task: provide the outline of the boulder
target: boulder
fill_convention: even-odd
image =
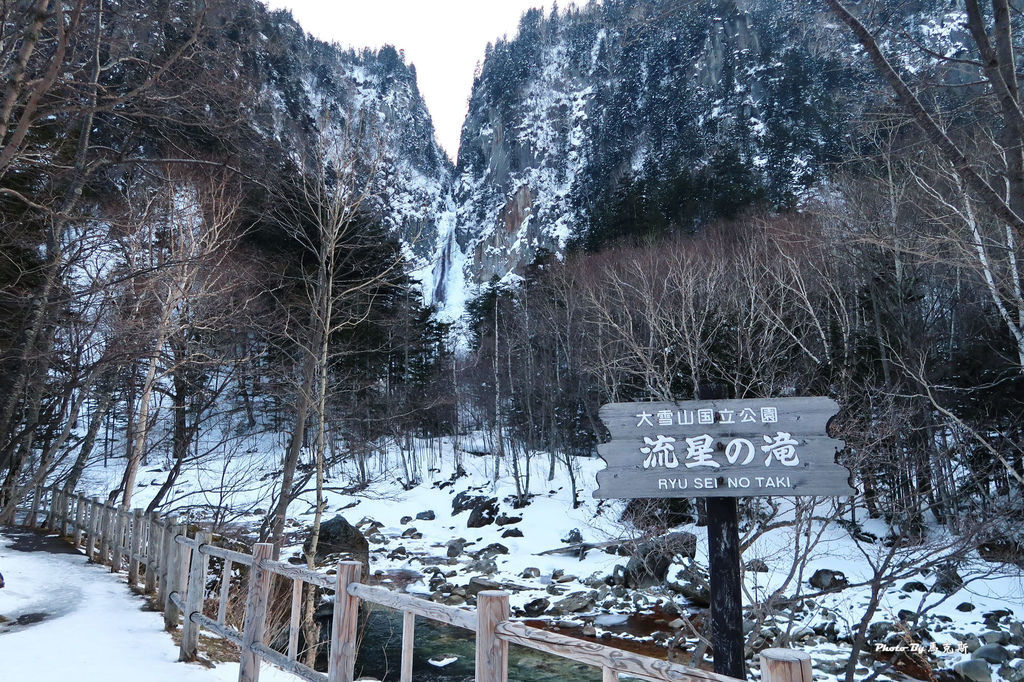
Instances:
[[[582,591],[569,594],[554,604],[554,608],[556,612],[561,614],[582,612],[591,610],[595,604],[594,594],[591,592]]]
[[[359,530],[340,515],[337,515],[331,519],[322,523],[320,529],[314,563],[318,562],[330,555],[339,554],[347,555],[350,559],[362,562],[364,567],[364,574],[368,573],[369,557],[369,545],[366,538]],[[312,537],[304,542],[303,549],[305,554],[309,554]]]
[[[909,581],[900,588],[902,592],[927,592],[928,590],[927,586],[923,583],[919,581]]]
[[[521,577],[526,578],[538,578],[541,573],[539,569],[535,567],[528,567],[522,572]]]
[[[468,595],[475,596],[481,591],[490,590],[497,590],[501,589],[501,583],[478,576],[470,579],[470,580],[465,590]]]
[[[824,590],[828,590],[839,589],[849,584],[844,574],[840,571],[836,571],[828,569],[818,569],[811,577],[809,581],[810,586]]]
[[[495,542],[488,545],[479,551],[479,557],[492,556],[500,554],[509,554],[509,549],[500,543]]]
[[[1002,562],[1015,564],[1024,568],[1024,543],[1020,542],[1012,538],[1006,537],[991,540],[979,546],[978,550],[981,557],[985,560],[991,562]]]
[[[401,525],[404,525],[408,523],[412,520],[412,516],[405,516],[401,517],[400,522]]]
[[[457,538],[448,541],[447,546],[447,556],[450,558],[455,558],[462,554],[465,546],[466,540],[462,538]]]
[[[452,514],[456,515],[464,511],[471,510],[488,498],[485,496],[471,494],[469,491],[464,491],[455,495],[452,502]]]
[[[1014,646],[1024,647],[1024,623],[1020,622],[1012,622],[1009,627],[1011,642]]]
[[[531,617],[537,617],[544,613],[550,607],[550,601],[546,598],[541,597],[524,604],[523,609],[526,616]]]
[[[493,523],[498,513],[497,498],[486,498],[473,507],[467,522],[467,527],[472,528],[479,528]]]
[[[522,516],[516,516],[514,517],[502,514],[496,518],[496,522],[498,526],[503,526],[518,523],[522,520]]]
[[[1006,664],[1001,666],[999,669],[999,675],[1007,682],[1024,682],[1024,660],[1018,660],[1015,665]]]
[[[417,513],[415,517],[418,520],[423,520],[427,521],[431,520],[435,520],[436,516],[434,511],[430,510]]]
[[[952,667],[956,673],[972,682],[991,682],[991,671],[988,665],[985,661],[976,659],[971,659],[958,662]]]
[[[972,658],[982,660],[988,663],[997,664],[1005,663],[1011,659],[1011,657],[1006,648],[999,644],[985,644],[972,653]]]
[[[690,500],[683,498],[675,498],[653,499],[638,498],[629,500],[626,505],[620,519],[644,530],[655,530],[673,527],[695,521],[694,506]]]
[[[968,602],[963,602],[957,605],[956,609],[961,612],[970,612],[976,609],[976,606]]]
[[[960,590],[963,586],[963,580],[956,570],[955,566],[951,565],[945,565],[936,570],[936,579],[932,587],[932,591],[944,594],[951,594]]]
[[[982,614],[983,619],[988,627],[993,630],[999,630],[999,624],[1003,619],[1013,615],[1013,611],[1008,609],[997,609]]]
[[[474,561],[467,566],[467,572],[483,574],[484,575],[491,575],[497,572],[497,567],[495,561],[491,558],[482,558]]]
[[[524,537],[522,531],[516,528],[509,528],[504,531],[501,536],[503,538],[519,538]]]
[[[999,630],[992,630],[994,631],[989,631],[982,634],[981,639],[988,644],[998,644],[1005,645],[1010,643],[1010,633]]]
[[[384,524],[365,515],[356,525],[364,534],[369,534],[375,532],[384,526]]]
[[[896,631],[896,627],[891,623],[882,621],[869,624],[867,632],[867,638],[869,642],[883,642],[891,634]]]
[[[693,534],[685,532],[676,532],[639,544],[625,568],[625,584],[630,587],[639,588],[663,584],[671,565],[678,555],[691,559],[695,556],[697,539]]]
[[[667,583],[670,589],[682,595],[695,605],[706,607],[710,606],[710,594],[709,575],[695,564],[691,563],[676,574],[676,581]]]

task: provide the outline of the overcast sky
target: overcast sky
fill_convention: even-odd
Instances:
[[[506,34],[510,37],[515,34],[520,16],[529,7],[544,7],[547,13],[552,0],[265,0],[272,9],[287,8],[306,31],[321,39],[357,48],[368,46],[376,48],[388,43],[405,50],[406,61],[416,66],[419,87],[432,116],[438,140],[443,149],[454,159],[471,89],[475,66],[483,57],[486,44]],[[571,4],[563,0],[563,7]]]

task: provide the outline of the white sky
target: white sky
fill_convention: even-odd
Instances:
[[[388,43],[405,50],[406,62],[415,64],[419,89],[431,113],[439,144],[454,160],[469,98],[476,64],[483,59],[486,44],[504,35],[514,36],[519,20],[525,9],[544,6],[546,14],[553,0],[265,0],[272,9],[288,8],[304,30],[325,41],[336,41],[344,46],[377,48]],[[563,0],[565,8],[571,3]]]

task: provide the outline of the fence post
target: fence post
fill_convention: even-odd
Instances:
[[[71,536],[70,500],[70,494],[63,492],[61,494],[61,534],[64,538]]]
[[[337,564],[337,581],[334,600],[331,641],[328,670],[328,682],[352,682],[354,678],[359,599],[348,593],[348,585],[360,581],[362,565],[358,562],[344,561]]]
[[[84,534],[83,531],[83,527],[84,499],[80,494],[76,494],[76,507],[73,539],[74,537],[74,546],[77,547],[82,544]]]
[[[126,509],[119,507],[114,507],[113,514],[114,518],[112,535],[113,539],[111,566],[111,572],[115,573],[121,570],[124,541],[126,526]]]
[[[221,624],[226,624],[226,618],[228,602],[230,595],[230,585],[232,569],[232,560],[224,558],[223,562],[223,566],[221,574],[221,582],[217,620]]]
[[[253,562],[250,569],[248,590],[246,602],[240,657],[239,682],[259,682],[260,660],[259,656],[252,648],[254,644],[261,644],[263,640],[271,574],[261,564],[272,557],[273,545],[269,543],[257,543],[253,550]]]
[[[197,659],[198,638],[200,626],[192,621],[191,617],[193,613],[202,611],[206,588],[206,584],[209,562],[209,556],[201,551],[203,545],[212,543],[212,533],[205,531],[199,531],[195,537],[197,544],[193,551],[186,592],[181,645],[180,650],[180,661],[191,662]]]
[[[56,487],[54,484],[49,491],[49,503],[46,516],[44,522],[45,527],[49,530],[52,531],[55,525],[54,521],[55,519],[56,495]]]
[[[86,554],[87,558],[90,562],[95,560],[95,555],[97,527],[98,519],[97,515],[98,497],[93,497],[88,502],[89,513],[88,514],[86,544]]]
[[[51,532],[59,532],[59,527],[58,523],[59,515],[59,496],[57,486],[55,485],[51,487],[50,498],[50,508],[46,523],[47,528]]]
[[[159,545],[159,531],[157,525],[155,512],[151,512],[146,515],[146,521],[145,526],[146,530],[145,547],[145,561],[144,592],[147,594],[154,594],[156,590],[157,568],[156,570],[157,558],[157,553],[156,549]]]
[[[301,610],[302,606],[302,601],[303,581],[295,577],[292,582],[292,590],[290,612],[288,650],[287,655],[292,660],[297,660]]]
[[[63,495],[55,485],[54,487],[54,505],[54,517],[51,529],[55,531],[58,535],[63,535],[63,522],[62,518],[63,504]]]
[[[161,610],[165,610],[168,602],[170,569],[172,544],[173,528],[176,522],[176,516],[167,516],[162,522],[160,534],[158,588],[158,604]]]
[[[813,678],[810,653],[784,648],[770,648],[760,651],[761,682],[811,682]]]
[[[141,550],[141,543],[144,530],[142,521],[143,517],[143,510],[140,508],[134,508],[131,522],[131,541],[129,547],[129,560],[128,583],[131,588],[136,588],[138,581]]]
[[[99,563],[104,564],[109,563],[111,559],[111,506],[107,503],[101,501],[99,509]]]
[[[184,526],[177,524],[170,528],[169,535],[169,544],[167,580],[167,595],[164,613],[165,627],[168,631],[172,631],[177,626],[178,616],[181,611],[171,598],[172,594],[177,593],[179,601],[181,601],[182,565],[186,558],[185,552],[186,548],[175,540],[178,535],[186,535]]]
[[[508,682],[508,643],[497,636],[495,629],[499,623],[508,619],[510,614],[508,592],[488,590],[479,592],[477,599],[477,610],[478,622],[476,640],[476,654],[475,677],[476,682]]]
[[[403,611],[403,627],[401,660],[400,677],[400,682],[413,682],[413,661],[415,634],[415,614],[410,611]]]

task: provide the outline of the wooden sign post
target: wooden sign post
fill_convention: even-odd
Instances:
[[[609,466],[597,474],[596,498],[707,498],[712,637],[715,672],[736,678],[745,679],[743,644],[737,497],[753,496],[853,496],[849,470],[835,463],[835,455],[846,443],[827,436],[826,424],[838,411],[838,405],[827,397],[721,400],[713,391],[703,390],[703,400],[679,402],[645,402],[605,404],[598,413],[613,439],[597,448]]]

